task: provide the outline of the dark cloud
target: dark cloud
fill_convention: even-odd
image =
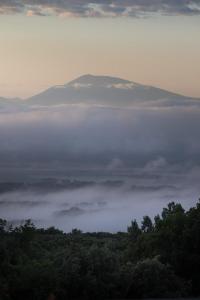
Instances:
[[[47,15],[51,14],[81,17],[116,17],[125,16],[132,17],[143,16],[156,13],[171,15],[196,15],[200,14],[200,0],[112,0],[74,0],[5,0],[0,0],[0,14],[26,13],[29,15]]]

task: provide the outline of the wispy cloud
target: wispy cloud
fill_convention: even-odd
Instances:
[[[55,15],[70,17],[119,17],[123,16],[132,17],[137,17],[149,15],[156,13],[159,13],[165,15],[200,15],[200,0],[112,0],[62,0],[0,0],[0,14],[9,14],[24,13],[28,15],[28,16],[37,15],[43,16],[52,14]]]

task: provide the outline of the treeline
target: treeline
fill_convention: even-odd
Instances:
[[[53,227],[46,229],[38,229],[28,220],[22,225],[14,228],[5,221],[0,219],[0,300],[52,300],[83,299],[152,298],[193,297],[200,296],[200,202],[188,211],[184,211],[181,205],[172,202],[158,215],[152,221],[148,216],[144,217],[140,227],[135,220],[131,223],[126,232],[121,232],[114,234],[101,232],[97,233],[84,233],[76,229],[67,234]]]

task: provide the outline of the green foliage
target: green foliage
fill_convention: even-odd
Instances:
[[[138,238],[142,232],[138,225],[137,221],[135,220],[131,222],[131,227],[130,225],[127,229],[130,239],[134,242],[135,242],[139,239]]]
[[[0,219],[0,300],[43,300],[47,299],[54,300],[108,298],[158,298],[193,296],[200,296],[200,203],[186,212],[181,205],[172,202],[162,211],[161,216],[157,215],[154,219],[154,223],[147,215],[143,219],[140,227],[135,219],[128,228],[127,233],[123,232],[114,234],[101,232],[95,233],[84,233],[77,229],[73,229],[71,233],[67,234],[53,227],[46,229],[37,229],[29,219],[21,226],[13,228],[4,220]]]
[[[7,223],[7,221],[2,219],[0,219],[0,234],[5,232],[6,227]]]
[[[144,216],[143,219],[141,228],[143,232],[152,232],[153,230],[153,224],[150,217],[148,216]]]
[[[152,259],[147,259],[143,261],[139,261],[134,268],[132,278],[132,283],[129,289],[128,294],[129,298],[164,298],[179,297],[187,295],[186,286],[174,273],[169,266],[161,263],[156,257]]]

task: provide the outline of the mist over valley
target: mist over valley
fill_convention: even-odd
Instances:
[[[25,100],[15,99],[0,99],[0,114],[0,216],[5,218],[14,223],[30,218],[38,225],[47,227],[53,225],[68,231],[75,227],[88,231],[116,231],[125,230],[128,222],[135,218],[139,220],[146,214],[153,215],[160,212],[164,205],[171,201],[180,202],[187,208],[199,198],[200,154],[200,99],[190,98],[152,87],[144,86],[133,82],[107,76],[99,76],[85,75],[63,86],[55,86],[40,94]]]

